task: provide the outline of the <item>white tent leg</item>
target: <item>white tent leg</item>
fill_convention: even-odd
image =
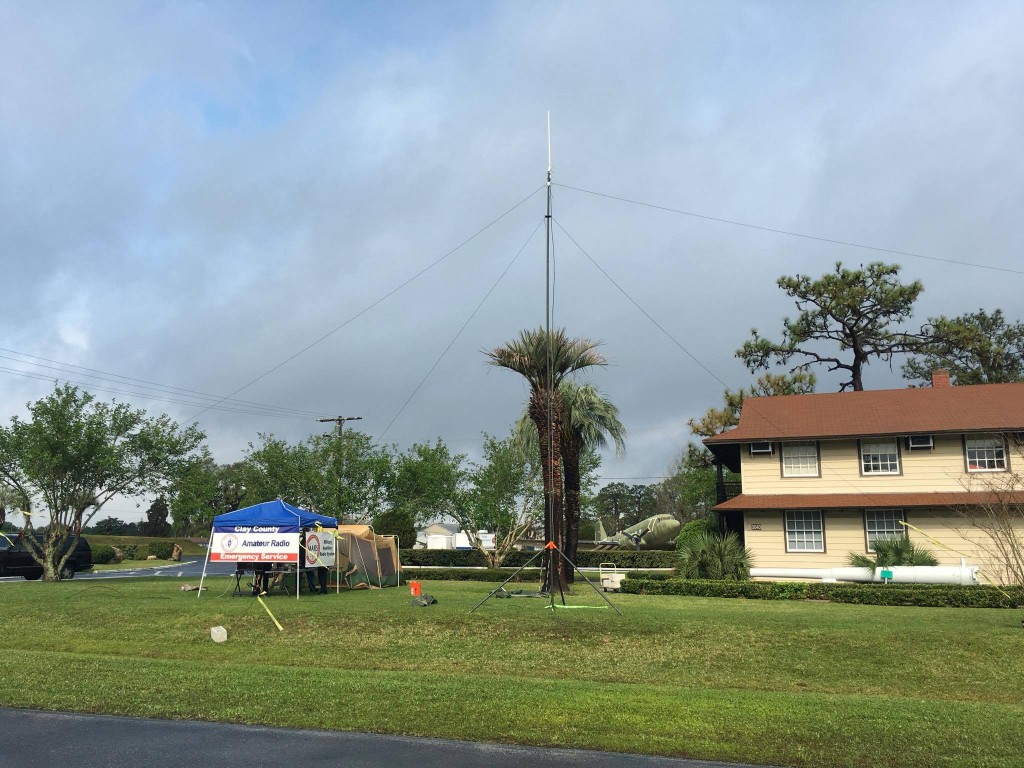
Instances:
[[[211,527],[211,532],[207,547],[206,558],[204,562],[204,568],[197,594],[197,598],[202,595],[203,584],[207,570],[212,545],[213,527]]]

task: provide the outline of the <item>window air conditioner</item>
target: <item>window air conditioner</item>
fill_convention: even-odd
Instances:
[[[907,446],[909,450],[922,449],[930,449],[934,448],[933,435],[912,435],[907,437]]]

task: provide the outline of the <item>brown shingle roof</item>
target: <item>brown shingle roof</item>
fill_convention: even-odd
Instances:
[[[744,510],[827,509],[891,508],[928,507],[939,508],[1004,503],[1024,504],[1024,493],[1012,494],[1001,494],[985,492],[922,492],[918,493],[860,493],[838,494],[781,494],[761,495],[741,494],[714,507],[719,511]]]
[[[886,390],[745,398],[738,427],[719,435],[705,439],[705,444],[712,445],[757,441],[797,439],[818,439],[888,435],[927,434],[949,432],[1024,431],[1024,383],[1008,383],[934,388]]]

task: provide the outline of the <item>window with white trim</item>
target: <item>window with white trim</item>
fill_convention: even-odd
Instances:
[[[819,473],[818,468],[818,459],[817,442],[809,442],[783,443],[781,448],[782,458],[782,473],[784,477],[817,477]]]
[[[861,442],[861,462],[862,474],[900,474],[899,455],[897,440],[894,438],[889,440],[866,442]]]
[[[793,510],[785,512],[786,546],[787,552],[824,552],[823,516],[821,510]]]
[[[904,518],[903,511],[898,509],[883,509],[879,510],[865,510],[865,521],[867,549],[870,553],[874,551],[873,544],[876,538],[897,538],[906,536],[906,528],[900,523]]]
[[[969,472],[1005,471],[1007,469],[1006,450],[1005,442],[1001,435],[982,435],[965,438],[965,447],[967,468]]]

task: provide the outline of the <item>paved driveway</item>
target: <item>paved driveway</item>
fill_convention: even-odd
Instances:
[[[21,768],[139,768],[177,766],[238,766],[242,768],[405,768],[558,768],[741,768],[736,764],[684,760],[588,751],[509,746],[443,740],[325,731],[306,731],[187,721],[173,721],[5,709],[0,708],[0,765]]]
[[[157,567],[148,567],[142,566],[138,568],[108,571],[89,571],[81,572],[75,575],[75,580],[116,579],[159,576],[159,577],[199,579],[203,571],[204,559],[196,556],[192,556],[181,562]],[[207,576],[230,575],[236,570],[234,564],[228,563],[209,563],[207,570]],[[7,577],[0,578],[0,582],[24,582],[23,577]]]

